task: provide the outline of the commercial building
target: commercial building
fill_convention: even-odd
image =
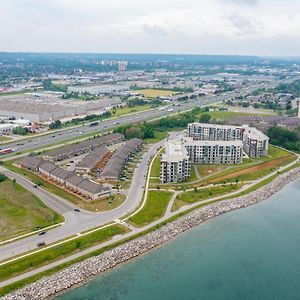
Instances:
[[[18,126],[14,124],[0,124],[0,135],[9,135],[13,133],[13,129]]]
[[[160,180],[162,183],[173,182],[178,182],[183,181],[190,177],[190,162],[188,154],[186,149],[184,145],[181,140],[179,141],[170,141],[165,144],[165,152],[161,156]]]
[[[142,140],[138,139],[139,138],[135,138],[127,142],[118,148],[112,156],[111,158],[103,169],[103,170],[100,175],[101,179],[106,180],[117,180],[119,179],[125,165],[129,158],[142,147]]]
[[[200,164],[237,164],[242,162],[243,154],[243,142],[239,140],[231,141],[212,141],[194,140],[191,138],[186,138],[183,142],[189,156],[191,163]]]

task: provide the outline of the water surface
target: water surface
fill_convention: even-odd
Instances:
[[[266,201],[259,204],[223,215],[194,228],[158,249],[151,252],[111,271],[97,277],[85,285],[56,298],[58,300],[92,299],[119,300],[177,299],[242,300],[300,300],[300,180],[292,183]]]

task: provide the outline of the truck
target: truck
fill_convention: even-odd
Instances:
[[[91,122],[89,126],[91,127],[99,125],[99,122],[92,122],[92,124]]]
[[[14,149],[10,148],[8,148],[0,150],[0,155],[3,155],[8,154],[14,152]]]

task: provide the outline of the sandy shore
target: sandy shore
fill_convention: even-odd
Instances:
[[[300,176],[300,166],[279,176],[270,183],[249,194],[239,197],[214,203],[197,209],[158,229],[143,236],[123,244],[111,250],[71,266],[50,276],[41,279],[2,298],[4,300],[10,300],[14,299],[23,300],[35,299],[39,300],[48,298],[62,292],[67,289],[83,283],[88,279],[96,275],[100,274],[150,250],[163,244],[192,227],[196,226],[206,221],[224,213],[258,203],[266,199]]]

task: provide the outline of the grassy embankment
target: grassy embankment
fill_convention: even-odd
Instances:
[[[141,227],[146,225],[159,219],[163,216],[165,212],[169,202],[171,200],[172,194],[171,192],[163,191],[149,191],[148,194],[145,206],[136,214],[131,217],[128,219],[129,223],[137,227]]]
[[[2,296],[17,289],[24,287],[24,286],[40,279],[45,276],[49,276],[67,267],[91,257],[99,255],[104,252],[108,251],[126,242],[134,239],[144,235],[150,232],[158,229],[166,224],[175,220],[185,215],[198,208],[218,202],[224,200],[228,199],[233,198],[233,196],[230,196],[204,203],[201,203],[195,207],[185,211],[177,214],[173,216],[167,220],[160,223],[140,233],[114,243],[110,245],[77,258],[45,271],[32,276],[11,284],[0,289],[0,296]],[[234,197],[241,195],[245,195],[269,183],[276,178],[279,174],[276,174],[271,177],[240,193],[235,195]],[[281,174],[296,167],[300,166],[299,162],[286,170],[277,172]]]
[[[43,228],[55,224],[59,223],[63,221],[63,217],[47,207],[46,207],[44,203],[31,193],[16,183],[9,179],[6,179],[0,183],[0,236],[0,241],[2,241],[25,234],[35,231],[37,226]]]
[[[176,93],[175,92],[171,90],[167,90],[153,89],[143,89],[139,90],[135,90],[135,92],[139,93],[145,96],[145,97],[152,98],[156,98],[162,96],[171,96]]]
[[[244,159],[244,163],[237,165],[222,165],[223,171],[218,171],[217,167],[218,165],[213,166],[209,165],[199,165],[198,168],[200,174],[202,166],[203,166],[203,173],[213,167],[213,169],[208,176],[199,181],[195,183],[190,184],[189,182],[185,183],[173,184],[161,184],[160,187],[162,189],[167,189],[182,190],[183,185],[185,189],[191,189],[197,187],[201,187],[205,186],[209,184],[226,183],[236,182],[251,181],[259,179],[271,173],[288,164],[296,159],[296,155],[293,154],[285,150],[278,148],[274,146],[270,145],[269,148],[269,154],[267,157],[263,157],[256,159]],[[155,187],[155,185],[153,184],[150,186]]]
[[[65,242],[59,245],[53,247],[25,257],[9,263],[0,266],[0,282],[19,275],[34,269],[51,263],[58,260],[76,253],[93,246],[104,242],[112,239],[113,236],[125,234],[125,233],[129,232],[129,229],[121,225],[117,224],[105,228],[77,238],[73,240]]]
[[[175,200],[173,205],[171,211],[175,211],[179,209],[181,207],[188,204],[193,204],[193,203],[202,201],[219,196],[227,194],[234,192],[238,190],[242,187],[242,184],[231,184],[227,185],[215,186],[211,187],[198,189],[196,187],[195,190],[185,192],[178,194],[178,195]]]
[[[125,196],[121,194],[115,194],[110,197],[91,202],[87,202],[73,194],[48,181],[34,173],[24,169],[14,166],[11,161],[4,164],[8,169],[25,177],[32,181],[33,183],[38,185],[50,192],[73,203],[80,208],[92,211],[105,211],[113,209],[117,207],[122,204],[125,199]]]

